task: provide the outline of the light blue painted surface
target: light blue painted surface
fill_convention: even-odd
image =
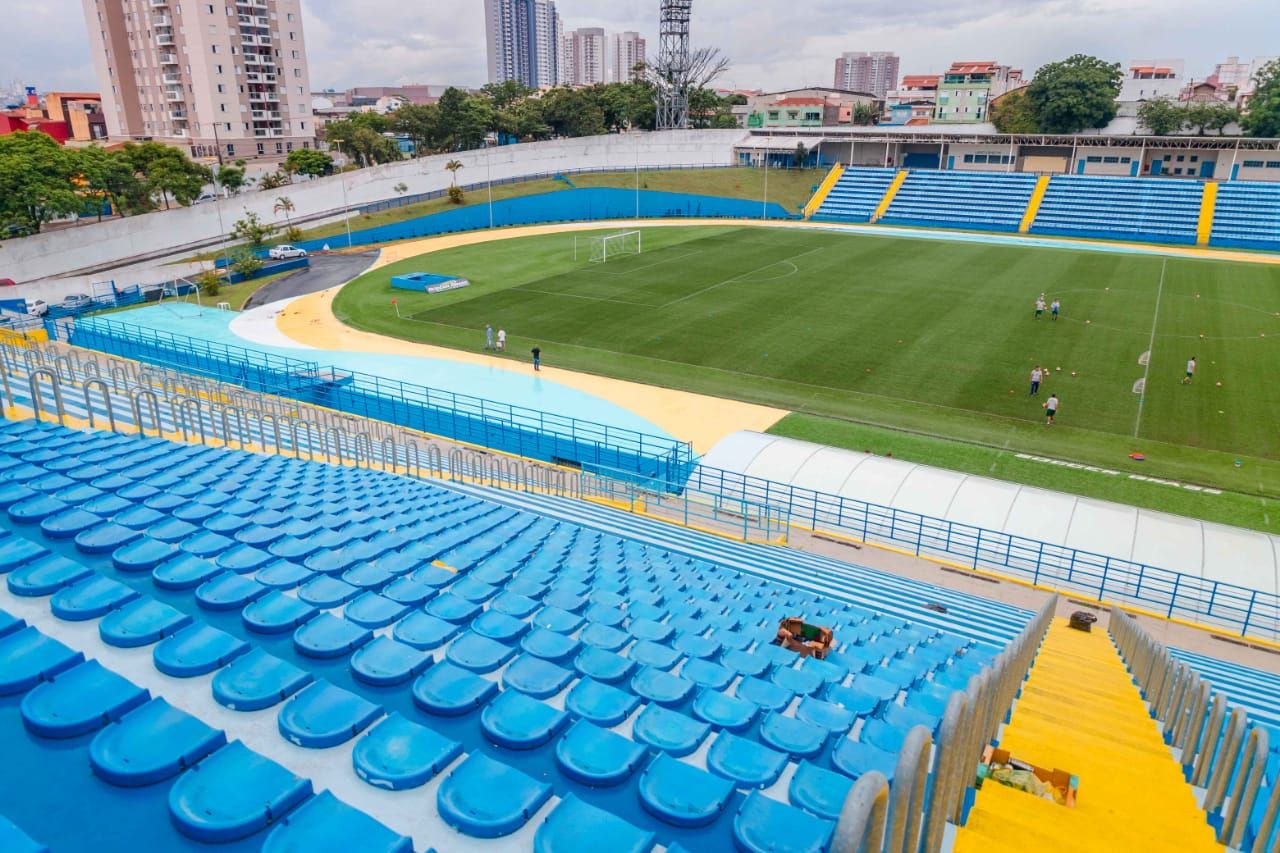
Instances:
[[[371,374],[387,379],[473,396],[668,438],[675,438],[639,414],[594,396],[535,375],[530,366],[528,375],[497,367],[488,367],[432,358],[271,346],[242,338],[230,329],[230,323],[237,315],[231,312],[204,309],[202,314],[196,305],[171,303],[163,306],[150,306],[129,311],[127,318],[128,323],[156,330],[205,339],[213,342],[250,348],[292,358],[313,361],[318,360],[346,370]],[[479,350],[484,342],[484,330],[476,330],[476,345]],[[546,351],[542,359],[554,358],[554,351]]]

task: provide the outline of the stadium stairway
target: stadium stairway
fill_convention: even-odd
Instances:
[[[587,825],[596,850],[825,850],[846,791],[871,768],[892,776],[903,737],[917,723],[937,730],[944,706],[1028,619],[1026,612],[950,592],[944,614],[923,608],[945,591],[820,559],[775,565],[783,549],[742,546],[662,525],[658,542],[609,532],[620,514],[603,509],[586,524],[498,501],[481,489],[458,489],[371,470],[27,421],[0,423],[0,781],[1,838],[21,832],[32,848],[119,850],[409,850],[578,851]],[[838,646],[826,660],[801,659],[769,642],[780,618],[797,615],[835,628]]]
[[[1016,173],[997,173],[931,170],[912,170],[878,221],[887,224],[937,227],[937,226],[1013,232],[1017,231],[1037,183],[1036,175]]]
[[[806,204],[803,210],[804,219],[810,219],[819,209],[843,173],[845,168],[837,162],[830,170],[818,186],[810,200]]]
[[[1103,631],[1083,632],[1070,629],[1065,619],[1054,620],[998,744],[1016,758],[1040,767],[1064,769],[1078,778],[1078,796],[1074,809],[989,781],[978,792],[967,823],[956,833],[954,851],[1013,851],[1070,849],[1076,851],[1179,851],[1222,850],[1178,764],[1170,752],[1109,636]]]
[[[812,218],[816,220],[868,222],[898,174],[896,170],[889,168],[851,167],[843,171],[838,180],[828,193]]]
[[[1191,245],[1196,243],[1203,192],[1200,182],[1186,180],[1055,175],[1051,179],[1030,231],[1034,234],[1144,241]]]

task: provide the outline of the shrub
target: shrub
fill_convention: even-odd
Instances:
[[[449,187],[447,193],[450,202],[456,205],[460,205],[464,203],[465,197],[465,193],[461,187],[455,185]]]
[[[248,250],[241,248],[232,252],[230,256],[231,260],[230,269],[235,273],[245,278],[249,278],[263,268],[263,261]]]
[[[222,276],[216,269],[209,269],[202,272],[196,277],[195,282],[201,295],[207,297],[216,297],[219,293],[222,282]]]
[[[283,230],[283,242],[292,244],[302,241],[303,237],[302,230],[297,226],[292,225]]]

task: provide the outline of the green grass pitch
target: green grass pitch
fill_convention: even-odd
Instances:
[[[1252,496],[1280,495],[1280,393],[1273,386],[1280,362],[1280,267],[1183,258],[728,225],[717,227],[643,229],[644,252],[594,264],[574,256],[572,234],[513,239],[435,253],[371,272],[343,290],[334,305],[339,318],[370,331],[462,348],[480,348],[485,322],[508,329],[511,357],[521,357],[537,342],[545,363],[775,405],[796,412],[961,441],[1003,451],[1020,450],[1218,486]],[[434,296],[397,292],[401,320],[390,310],[388,275],[416,270],[457,274],[472,280],[469,289]],[[1063,317],[1033,319],[1034,300],[1041,293],[1062,299]],[[793,428],[793,432],[854,446],[837,428]],[[1051,392],[1062,399],[1058,425],[1045,427],[1041,405]],[[1028,374],[1037,363],[1048,370],[1038,398],[1028,397]],[[1200,364],[1193,385],[1182,385],[1184,365],[1194,355]],[[1132,450],[1146,452],[1149,462],[1137,467],[1127,457]],[[1145,376],[1145,394],[1132,390]]]

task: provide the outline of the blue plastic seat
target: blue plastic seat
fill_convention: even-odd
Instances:
[[[523,637],[520,642],[520,647],[528,654],[554,662],[559,663],[566,661],[576,653],[580,646],[579,641],[568,635],[543,628],[535,628]]]
[[[8,535],[0,541],[0,574],[11,572],[18,567],[38,558],[49,554],[48,550],[39,544],[16,535]]]
[[[535,599],[509,591],[505,591],[496,596],[491,603],[491,609],[501,612],[519,619],[524,619],[538,609],[541,605]]]
[[[801,670],[812,672],[817,675],[825,682],[831,684],[840,684],[848,674],[847,668],[830,660],[821,660],[815,657],[807,657],[801,663]]]
[[[471,755],[447,776],[437,792],[437,811],[447,823],[467,835],[482,838],[492,838],[507,835],[522,827],[551,797],[552,787],[477,752]]]
[[[532,622],[535,626],[563,633],[571,633],[577,630],[583,623],[583,617],[563,609],[553,606],[545,606],[532,616]]]
[[[359,588],[346,583],[339,578],[318,574],[305,582],[298,587],[298,600],[322,610],[335,608],[353,599],[361,593]]]
[[[215,700],[232,710],[248,712],[270,707],[291,696],[314,679],[312,674],[274,656],[259,648],[253,648],[216,673],[212,682],[212,690]]]
[[[293,642],[295,649],[307,657],[326,659],[344,656],[361,647],[373,639],[372,631],[355,623],[327,612],[324,612],[296,629],[293,636]]]
[[[741,732],[747,729],[754,721],[759,710],[758,706],[742,698],[730,696],[711,688],[702,688],[693,702],[692,712],[695,717],[708,723],[718,730]]]
[[[390,600],[412,607],[420,606],[428,599],[438,593],[437,588],[409,577],[399,577],[382,589],[381,595]]]
[[[110,553],[141,536],[140,532],[116,523],[112,521],[90,529],[82,531],[74,537],[74,541],[77,549],[85,553],[94,554]]]
[[[814,695],[825,683],[821,676],[814,672],[787,667],[778,667],[772,674],[771,678],[774,683],[799,695]]]
[[[240,741],[233,741],[187,771],[174,783],[169,793],[170,818],[181,833],[195,840],[208,843],[223,843],[246,838],[285,816],[313,793],[309,780],[297,777],[278,764],[247,748]]]
[[[231,635],[201,622],[197,622],[160,641],[153,651],[153,662],[157,669],[170,676],[186,678],[207,674],[219,668],[249,650],[249,644]]]
[[[733,671],[725,667],[702,658],[690,658],[684,664],[680,672],[681,676],[697,685],[719,691],[727,688],[736,676]]]
[[[391,635],[397,640],[420,650],[429,651],[440,647],[457,635],[462,630],[459,626],[420,611],[414,611],[395,625]]]
[[[508,690],[503,692],[483,709],[481,716],[481,726],[486,736],[495,743],[506,748],[522,750],[533,749],[549,742],[569,723],[569,715],[516,690]]]
[[[25,620],[13,616],[4,610],[0,610],[0,638],[16,632],[26,626]]]
[[[421,673],[432,664],[434,658],[431,654],[385,636],[378,636],[353,654],[350,664],[353,675],[362,682],[382,687],[405,683]]]
[[[583,644],[612,652],[616,652],[632,641],[632,637],[627,633],[616,628],[596,623],[592,623],[585,627],[580,634],[580,638]]]
[[[617,853],[650,853],[655,843],[654,833],[641,830],[614,814],[586,803],[573,794],[569,794],[555,808],[536,832],[533,841],[533,853],[578,853],[587,849]]]
[[[837,685],[830,685],[826,691],[826,698],[828,702],[842,706],[857,717],[868,717],[874,714],[883,704],[883,700],[876,696],[864,692],[856,687],[845,687]]]
[[[667,646],[648,640],[639,640],[628,650],[627,655],[641,667],[650,667],[662,670],[671,670],[681,659],[683,654]]]
[[[831,731],[823,726],[774,712],[769,714],[763,721],[760,728],[760,739],[766,745],[772,748],[789,754],[796,759],[816,757],[826,745]]]
[[[365,813],[346,804],[327,791],[323,791],[284,817],[268,834],[261,849],[265,853],[295,853],[299,851],[335,850],[358,850],[370,853],[413,853],[412,840],[397,834]]]
[[[712,743],[707,753],[707,767],[713,772],[735,782],[740,786],[760,788],[766,787],[777,781],[788,760],[788,755],[728,732],[720,732]]]
[[[795,715],[797,719],[822,727],[835,734],[841,734],[849,731],[856,719],[854,712],[841,705],[806,696],[802,698],[796,709]]]
[[[265,551],[248,545],[237,544],[221,552],[215,559],[216,564],[222,568],[242,574],[258,571],[273,562],[276,558]]]
[[[471,630],[481,635],[500,642],[509,643],[515,642],[519,637],[529,630],[529,624],[522,620],[489,608],[473,620],[469,626]]]
[[[621,784],[637,769],[647,753],[644,747],[627,738],[580,719],[556,745],[556,758],[560,769],[572,779],[592,787],[607,787]]]
[[[40,529],[42,534],[51,539],[71,539],[86,531],[91,530],[105,523],[105,518],[81,507],[72,507],[44,519],[40,523]],[[88,489],[92,487],[82,487]]]
[[[589,678],[583,678],[569,692],[565,698],[565,708],[569,713],[606,728],[618,725],[630,715],[640,703],[639,697],[605,683]]]
[[[573,671],[538,657],[526,653],[515,658],[503,672],[502,681],[505,686],[539,699],[549,698],[560,692],[576,676]]]
[[[14,595],[26,597],[37,597],[51,595],[62,588],[79,582],[93,575],[93,571],[88,567],[60,556],[49,554],[24,563],[9,574],[7,580],[7,588]]]
[[[456,665],[478,673],[486,673],[494,671],[510,660],[517,653],[514,648],[475,633],[468,631],[449,644],[446,650],[446,658]]]
[[[691,657],[704,658],[710,660],[715,660],[722,650],[722,646],[716,639],[703,637],[693,633],[684,632],[677,635],[672,644],[673,648]],[[746,654],[741,651],[734,654]]]
[[[0,849],[10,853],[49,853],[48,847],[35,841],[10,820],[0,814]]]
[[[388,599],[374,592],[367,592],[349,602],[344,610],[344,617],[351,622],[369,629],[382,628],[402,618],[409,611],[407,605]]]
[[[133,648],[154,643],[173,634],[192,623],[192,617],[166,604],[147,597],[142,597],[107,614],[99,623],[99,635],[108,645],[124,648]]]
[[[115,609],[137,598],[139,594],[132,588],[115,580],[95,574],[75,584],[66,586],[54,593],[50,603],[52,612],[57,618],[69,621],[84,621],[98,618]]]
[[[743,803],[733,821],[733,833],[736,846],[745,853],[826,853],[834,830],[834,823],[811,815],[770,798],[754,790]]]
[[[258,633],[269,634],[289,632],[317,616],[319,612],[317,608],[298,599],[274,589],[244,607],[241,614],[242,619],[247,628]]]
[[[455,595],[450,592],[442,592],[427,602],[424,608],[425,612],[438,618],[460,625],[471,621],[481,612],[482,606]]]
[[[355,694],[337,687],[322,678],[288,700],[278,714],[277,720],[280,734],[298,746],[316,749],[327,748],[341,744],[357,735],[384,714],[382,707]]]
[[[219,533],[207,530],[201,530],[181,540],[179,547],[185,552],[203,558],[215,558],[232,547],[236,544],[232,539]]]
[[[202,584],[196,589],[195,596],[197,602],[202,608],[213,611],[225,611],[241,609],[247,604],[265,596],[270,590],[257,581],[231,571],[224,571]]]
[[[906,731],[917,725],[923,726],[932,733],[936,733],[941,718],[915,708],[905,707],[892,702],[882,708],[881,720],[899,730]]]
[[[793,692],[772,682],[753,677],[742,677],[735,689],[736,695],[761,707],[773,711],[781,711],[788,707],[794,698]]]
[[[28,626],[11,632],[0,638],[0,697],[24,692],[46,680],[81,663],[85,659],[82,654],[39,632],[36,628]]]
[[[259,570],[255,576],[256,581],[266,587],[274,589],[292,589],[301,585],[314,577],[315,573],[298,564],[272,557],[272,561]]]
[[[603,682],[613,684],[623,681],[631,674],[635,667],[635,663],[627,658],[610,651],[589,646],[581,651],[574,660],[574,666],[581,675]]]
[[[196,587],[223,571],[216,563],[187,553],[181,553],[157,566],[152,572],[153,582],[162,589],[181,590]]]
[[[67,503],[48,494],[37,492],[31,496],[10,505],[6,511],[9,518],[16,524],[36,524],[51,516],[58,514],[69,508]]]
[[[885,703],[893,701],[900,691],[900,687],[884,680],[870,675],[859,675],[854,677],[851,686],[855,689],[875,697]]]
[[[866,721],[859,735],[859,739],[890,753],[897,753],[901,748],[908,730],[894,725],[879,718],[873,718]]]
[[[697,827],[713,823],[726,808],[734,791],[732,782],[680,761],[665,754],[659,754],[646,768],[640,778],[639,791],[643,808],[668,824],[681,827]]]
[[[657,643],[666,642],[675,631],[671,625],[644,619],[635,619],[628,627],[628,631],[638,640],[644,640]]]
[[[353,754],[353,764],[357,775],[366,782],[377,787],[401,790],[422,786],[463,753],[462,745],[406,718],[394,712],[357,741]]]
[[[831,756],[832,766],[855,780],[868,770],[877,770],[884,774],[887,779],[892,782],[897,762],[897,755],[865,742],[852,740],[848,738],[840,738]]]
[[[23,723],[33,734],[48,738],[70,738],[99,729],[143,704],[150,698],[147,690],[108,670],[96,661],[90,659],[54,676],[32,689],[23,699],[20,707]]]
[[[498,693],[499,688],[495,682],[443,660],[431,666],[414,682],[412,690],[414,702],[425,711],[441,716],[456,716],[465,714],[482,706]]]
[[[161,698],[157,698],[127,713],[117,722],[107,726],[94,737],[89,749],[90,763],[95,774],[114,785],[128,787],[145,786],[173,777],[226,744],[225,734],[182,711],[174,708]]]
[[[631,689],[638,695],[652,702],[669,707],[678,706],[688,699],[695,689],[694,683],[686,679],[652,667],[642,667],[631,680]]]
[[[587,606],[587,600],[583,597],[570,592],[563,588],[557,588],[546,594],[542,600],[544,605],[555,607],[575,614]]]
[[[646,744],[676,757],[682,757],[690,754],[698,748],[710,732],[710,725],[654,703],[646,706],[636,718],[633,725],[633,736],[637,742]]]
[[[854,780],[848,776],[822,768],[807,761],[800,761],[789,785],[788,796],[791,804],[818,817],[837,821]]]

